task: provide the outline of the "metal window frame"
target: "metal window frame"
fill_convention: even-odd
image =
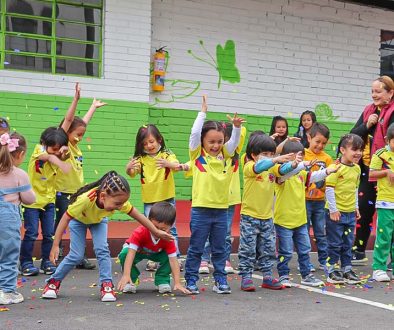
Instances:
[[[0,31],[0,70],[13,70],[17,71],[42,72],[37,70],[8,68],[5,65],[5,55],[10,54],[21,56],[32,56],[40,58],[47,58],[51,60],[51,71],[49,73],[56,75],[62,75],[79,76],[93,78],[101,78],[103,74],[103,54],[104,0],[101,0],[99,4],[93,4],[81,2],[77,2],[70,0],[36,0],[34,1],[52,4],[52,18],[47,17],[14,13],[7,13],[7,0],[0,0],[0,20],[1,24]],[[56,4],[72,5],[70,6],[97,9],[101,10],[100,24],[88,23],[77,21],[56,18]],[[20,32],[6,31],[6,23],[8,17],[14,17],[38,20],[51,22],[52,27],[51,36],[47,35],[24,33]],[[100,28],[98,41],[89,41],[66,37],[56,37],[56,26],[58,22],[76,24]],[[50,54],[9,50],[6,49],[6,36],[15,36],[23,38],[38,40],[45,40],[51,42],[51,50]],[[98,59],[92,59],[76,56],[56,55],[57,41],[69,42],[89,45],[98,46]],[[85,75],[69,73],[60,73],[56,72],[56,63],[58,59],[69,60],[76,60],[82,62],[87,62],[98,63],[98,75]]]

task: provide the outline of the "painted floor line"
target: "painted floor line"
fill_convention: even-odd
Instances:
[[[324,291],[320,288],[311,287],[295,283],[292,283],[293,287],[299,289],[305,290],[311,292],[318,293],[323,295],[330,296],[347,300],[363,304],[369,305],[375,307],[384,309],[392,311],[394,311],[394,306],[392,306],[382,303],[364,299],[360,298],[329,291]],[[255,278],[262,280],[264,278],[261,276],[253,273],[252,277]]]

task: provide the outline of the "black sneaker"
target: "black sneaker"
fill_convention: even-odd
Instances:
[[[360,252],[356,250],[354,251],[353,252],[352,259],[351,261],[352,265],[367,265],[368,258],[366,256],[365,252]]]
[[[87,258],[84,258],[81,263],[76,266],[77,269],[82,269],[91,270],[96,268],[96,265],[91,263]]]
[[[392,262],[391,262],[387,264],[387,271],[393,271]]]
[[[343,278],[345,282],[345,283],[350,284],[356,284],[361,283],[361,281],[359,277],[352,271],[354,270],[349,270],[343,274]]]
[[[342,272],[337,270],[332,271],[334,272],[329,273],[328,278],[327,276],[327,281],[328,283],[337,284],[341,284],[345,283],[345,281]]]

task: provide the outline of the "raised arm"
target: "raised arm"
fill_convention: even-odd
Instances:
[[[61,128],[67,133],[73,121],[75,116],[75,112],[77,107],[78,102],[80,98],[80,87],[78,81],[75,86],[75,92],[73,100],[66,114],[63,122]]]
[[[189,149],[191,150],[195,150],[200,146],[201,142],[201,133],[204,122],[206,118],[207,109],[206,96],[204,95],[203,97],[202,108],[193,124],[190,136],[189,143]]]
[[[108,104],[103,102],[100,100],[96,100],[95,97],[88,111],[83,118],[83,120],[87,126],[93,116],[97,108],[99,108]]]

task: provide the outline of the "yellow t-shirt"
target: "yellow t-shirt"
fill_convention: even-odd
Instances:
[[[378,150],[376,152],[372,157],[370,166],[370,170],[385,170],[389,169],[394,172],[394,153],[386,147]],[[377,201],[389,202],[394,203],[394,187],[390,183],[387,177],[384,177],[377,180]]]
[[[326,179],[326,186],[334,188],[335,192],[335,196],[336,204],[338,211],[347,212],[351,212],[355,211],[356,207],[356,192],[358,188],[360,179],[361,170],[358,164],[348,165],[343,164],[336,173],[331,173]],[[329,166],[334,168],[336,166],[334,164]],[[326,208],[328,208],[328,204],[326,201]]]
[[[201,207],[223,209],[227,209],[229,205],[228,202],[230,181],[232,177],[231,157],[224,147],[222,152],[216,157],[210,156],[200,145],[194,150],[189,150],[190,158],[192,167],[191,168],[193,174],[192,195],[192,207]]]
[[[56,178],[55,187],[56,191],[62,192],[64,193],[73,194],[79,189],[83,186],[84,181],[83,168],[83,160],[82,153],[78,146],[79,145],[72,145],[69,141],[68,145],[69,151],[69,158],[65,162],[71,164],[72,168],[70,172],[66,174],[62,171],[58,171]]]
[[[311,171],[316,171],[321,170],[326,168],[333,163],[332,159],[328,154],[323,151],[318,154],[315,153],[309,149],[305,149],[305,155],[304,160],[307,161],[317,159],[316,163],[311,169]],[[318,201],[324,200],[325,196],[325,180],[317,182],[311,183],[307,186],[306,191],[306,200],[320,200]]]
[[[244,187],[242,204],[240,213],[258,219],[265,220],[273,218],[272,209],[274,198],[275,176],[271,169],[270,169],[259,174],[255,173],[254,169],[255,161],[251,160],[246,162],[243,168]]]
[[[36,203],[26,206],[30,208],[43,209],[47,205],[55,202],[56,191],[55,190],[55,181],[58,168],[57,166],[47,161],[38,160],[40,155],[46,154],[45,147],[39,144],[35,146],[35,147],[31,157],[29,161],[28,168],[28,173],[29,177],[33,190],[36,195]]]
[[[87,225],[100,223],[103,219],[112,215],[116,212],[114,211],[107,211],[98,207],[96,203],[97,199],[97,188],[93,188],[77,197],[77,200],[72,204],[68,206],[67,213],[69,216]],[[133,207],[128,200],[122,207],[119,211],[128,215],[133,208]]]
[[[307,223],[306,207],[305,200],[305,189],[308,183],[308,174],[304,169],[302,171],[286,180],[282,183],[275,183],[275,189],[276,201],[274,207],[274,223],[286,228],[291,229],[297,228]],[[279,172],[280,165],[278,164],[273,167],[273,172],[277,178],[281,176]]]
[[[247,132],[246,127],[242,126],[241,131],[240,137],[240,141],[237,148],[236,149],[235,154],[232,158],[233,171],[229,190],[229,205],[235,205],[241,203],[241,190],[240,186],[239,163],[239,156],[241,152],[246,138],[246,134]]]
[[[156,160],[161,159],[165,159],[171,162],[178,162],[176,155],[169,150],[160,151],[156,156],[146,155],[138,158],[141,167],[140,176],[142,191],[142,199],[144,203],[153,203],[163,201],[175,197],[175,185],[173,171],[168,168],[158,168],[156,164]],[[130,177],[134,177],[137,173],[136,172]]]

